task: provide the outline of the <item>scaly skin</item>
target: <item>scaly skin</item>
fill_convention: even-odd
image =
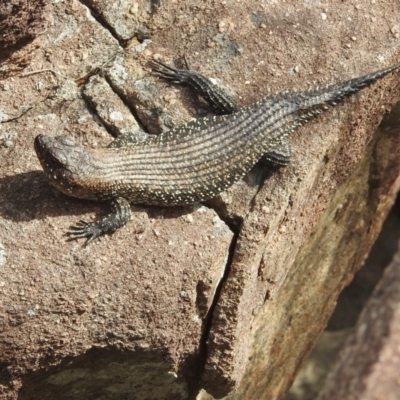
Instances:
[[[290,160],[291,153],[289,136],[297,127],[351,95],[400,67],[396,65],[367,75],[337,84],[311,90],[281,93],[264,98],[249,106],[241,108],[235,101],[205,77],[189,69],[179,70],[158,62],[164,68],[154,71],[160,76],[175,82],[188,84],[204,97],[217,112],[230,114],[201,118],[140,142],[128,137],[118,137],[109,147],[101,149],[90,149],[77,145],[70,139],[64,136],[53,138],[38,134],[35,140],[35,149],[49,182],[63,193],[78,198],[102,201],[112,200],[113,212],[94,224],[82,222],[71,229],[71,238],[86,237],[90,241],[101,234],[114,231],[125,224],[130,218],[129,203],[167,206],[188,204],[203,201],[212,198],[242,178],[261,158],[275,164],[286,165]]]

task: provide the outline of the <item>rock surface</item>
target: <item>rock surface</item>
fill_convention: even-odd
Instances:
[[[334,400],[338,399],[393,400],[398,399],[400,391],[399,369],[400,365],[400,252],[398,252],[393,261],[387,268],[383,277],[370,299],[361,316],[353,332],[342,349],[335,367],[316,400]]]
[[[0,268],[0,394],[6,398],[62,398],[89,399],[101,392],[104,398],[172,399],[199,398],[280,398],[332,312],[337,296],[363,262],[399,187],[400,138],[394,130],[375,131],[382,117],[400,97],[398,73],[392,75],[299,130],[293,137],[294,158],[291,166],[270,172],[258,166],[244,180],[205,206],[174,209],[138,208],[129,224],[110,237],[104,237],[85,249],[77,242],[66,242],[62,233],[77,220],[94,218],[107,212],[107,206],[67,198],[49,187],[40,171],[32,144],[37,133],[72,135],[80,143],[93,147],[108,144],[111,133],[140,126],[154,134],[210,111],[187,90],[161,82],[149,72],[152,57],[179,64],[181,54],[187,54],[192,66],[210,77],[217,76],[232,87],[245,105],[275,91],[328,84],[394,64],[398,57],[398,29],[400,18],[393,4],[362,1],[332,5],[287,1],[283,9],[279,3],[195,1],[143,1],[122,3],[118,9],[111,2],[45,2],[35,17],[43,30],[33,30],[34,39],[0,65]],[[96,80],[105,89],[96,90]]]

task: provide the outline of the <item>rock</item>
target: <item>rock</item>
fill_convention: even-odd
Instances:
[[[38,133],[57,135],[65,133],[86,146],[94,147],[109,144],[111,127],[99,122],[100,106],[90,110],[81,95],[92,75],[101,74],[108,83],[101,106],[108,100],[121,105],[121,116],[134,112],[129,127],[135,119],[153,135],[209,111],[189,90],[168,85],[150,74],[152,56],[179,66],[185,53],[194,68],[211,77],[216,76],[232,87],[245,105],[273,92],[337,82],[396,63],[397,41],[387,40],[387,28],[400,24],[389,5],[359,1],[357,8],[345,3],[324,9],[287,0],[284,10],[278,3],[260,6],[259,2],[154,2],[142,9],[140,1],[131,5],[132,24],[126,25],[127,37],[119,33],[116,25],[126,9],[116,10],[106,2],[91,2],[91,11],[78,1],[46,3],[46,32],[34,31],[31,43],[17,51],[1,65],[0,102],[0,135],[3,145],[13,131],[11,146],[0,145],[0,300],[1,304],[0,335],[1,396],[11,399],[29,397],[87,399],[100,393],[115,398],[134,395],[138,398],[176,399],[197,398],[277,399],[287,390],[296,372],[325,325],[338,295],[365,259],[398,189],[400,138],[395,129],[376,130],[385,112],[399,99],[398,74],[393,74],[293,134],[294,159],[289,167],[268,171],[258,165],[246,179],[206,206],[171,209],[138,207],[127,226],[83,249],[80,242],[66,242],[63,233],[79,219],[91,220],[107,213],[107,206],[68,198],[51,188],[45,180],[31,143]],[[29,54],[28,61],[20,65],[17,60]]]

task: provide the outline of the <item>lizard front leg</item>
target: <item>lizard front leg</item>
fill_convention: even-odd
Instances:
[[[111,212],[100,220],[90,223],[82,220],[76,225],[70,227],[70,231],[66,232],[70,240],[81,238],[87,238],[85,246],[89,244],[93,240],[103,234],[108,233],[112,233],[124,225],[130,220],[131,212],[131,208],[129,203],[124,197],[117,197],[111,201]]]

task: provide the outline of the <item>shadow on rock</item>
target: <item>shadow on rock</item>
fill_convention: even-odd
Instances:
[[[16,175],[0,178],[0,215],[4,218],[19,222],[22,221],[30,221],[36,218],[42,218],[45,216],[55,217],[65,215],[78,216],[84,213],[91,212],[95,212],[97,217],[101,217],[109,212],[108,203],[104,203],[77,199],[69,197],[59,192],[48,183],[44,175],[41,171],[33,171]],[[143,207],[133,207],[133,212],[138,211],[147,211],[149,218],[160,219],[178,218],[183,215],[189,214],[201,206],[198,204],[190,206],[159,207],[153,206]]]

